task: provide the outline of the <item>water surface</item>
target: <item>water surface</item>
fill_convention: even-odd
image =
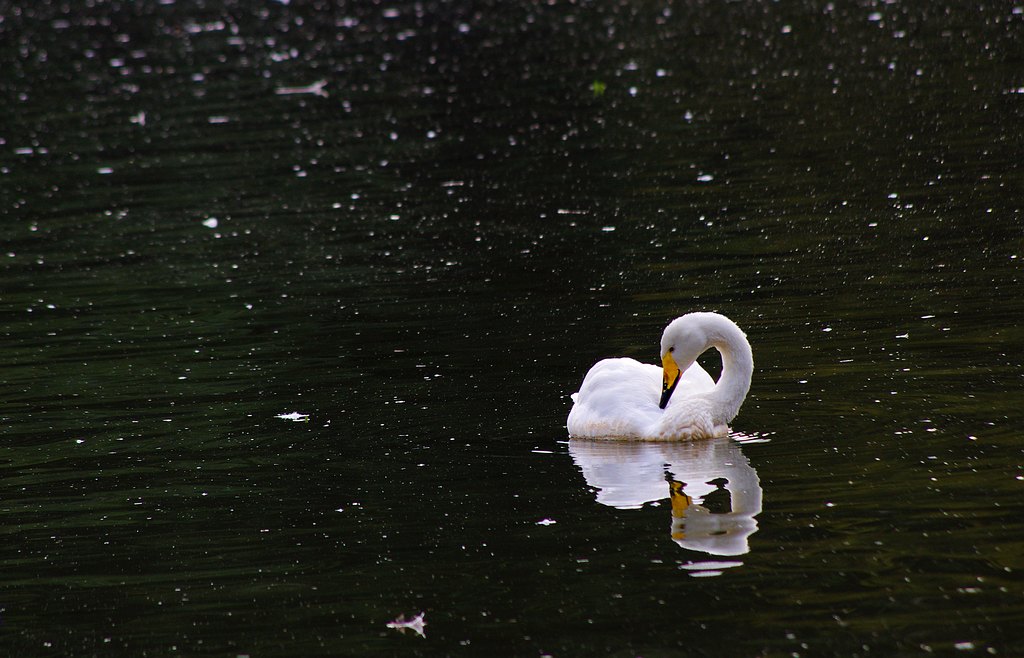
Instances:
[[[9,655],[840,655],[1023,654],[1024,416],[1021,412],[1024,90],[1019,43],[1024,11],[1007,3],[724,4],[714,3],[343,3],[332,5],[152,2],[74,7],[48,2],[9,5],[0,24],[0,305],[4,346],[0,506],[4,534],[0,644]],[[572,393],[594,360],[619,354],[656,362],[657,339],[667,320],[690,310],[719,310],[743,326],[754,348],[756,376],[731,440],[691,446],[591,446],[568,441],[564,424]],[[425,637],[385,625],[425,612]]]

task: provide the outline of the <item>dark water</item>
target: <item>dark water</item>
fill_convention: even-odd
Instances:
[[[220,3],[162,2],[0,3],[0,335],[3,345],[0,463],[0,647],[5,655],[666,655],[733,656],[1024,655],[1024,370],[1024,203],[1024,5],[1009,3],[722,3],[716,2]],[[678,447],[568,442],[563,421],[585,369],[601,356],[628,355],[654,362],[663,324],[687,310],[719,310],[745,329],[754,347],[756,377],[731,439]],[[424,612],[426,637],[385,625]]]

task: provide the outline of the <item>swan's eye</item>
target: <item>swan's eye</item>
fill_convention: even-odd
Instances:
[[[670,347],[668,351],[671,353],[673,353],[675,348],[674,347]]]

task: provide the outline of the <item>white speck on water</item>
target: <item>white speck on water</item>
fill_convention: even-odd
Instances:
[[[738,561],[717,561],[707,560],[709,561],[690,562],[679,565],[678,569],[687,571],[689,576],[694,577],[714,577],[722,575],[724,569],[733,568],[738,566],[742,566],[743,563]]]
[[[113,173],[113,169],[110,167],[101,167],[97,169],[97,173],[103,175],[108,175]]]
[[[557,523],[558,522],[554,520],[549,518],[545,518],[535,523],[538,525],[547,526],[552,525]]]
[[[896,335],[895,338],[898,339],[908,339],[909,337],[909,333],[903,333],[905,334]]]
[[[202,225],[208,228],[217,228],[219,224],[219,220],[215,217],[211,217],[203,221]]]
[[[276,94],[281,95],[287,95],[310,94],[322,97],[329,97],[326,90],[327,80],[319,80],[309,85],[303,86],[280,87],[275,90]]]
[[[723,560],[719,561],[711,560],[706,560],[708,561],[690,562],[679,565],[679,568],[685,570],[698,570],[712,568],[719,569],[732,568],[742,566],[743,563],[739,561]]]
[[[613,232],[616,230],[616,226],[603,226],[601,229],[602,232]]]
[[[420,636],[425,638],[425,613],[421,612],[413,618],[408,620],[402,615],[392,621],[387,623],[386,627],[404,632],[407,629],[412,630]]]
[[[958,642],[953,645],[956,650],[964,651],[975,650],[975,644],[970,641],[965,641],[963,642]]]
[[[276,415],[275,418],[292,421],[293,422],[309,422],[309,415],[296,412],[291,412],[289,413],[284,413]]]
[[[702,182],[710,182],[714,180],[713,175],[703,173],[697,176],[697,181]]]

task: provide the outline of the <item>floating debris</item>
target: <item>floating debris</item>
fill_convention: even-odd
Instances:
[[[292,87],[280,87],[276,89],[276,94],[281,95],[291,95],[310,94],[320,96],[326,98],[329,94],[324,90],[327,84],[327,80],[320,80],[306,86]]]
[[[297,422],[309,422],[309,415],[296,412],[291,412],[289,413],[284,413],[276,415],[275,418]]]
[[[425,637],[425,613],[422,612],[411,619],[406,620],[404,615],[400,615],[397,619],[387,623],[387,627],[404,633],[408,629],[413,631],[422,637]]]
[[[546,518],[536,522],[537,525],[547,526],[552,525],[557,523],[558,522],[554,520],[549,518]]]

